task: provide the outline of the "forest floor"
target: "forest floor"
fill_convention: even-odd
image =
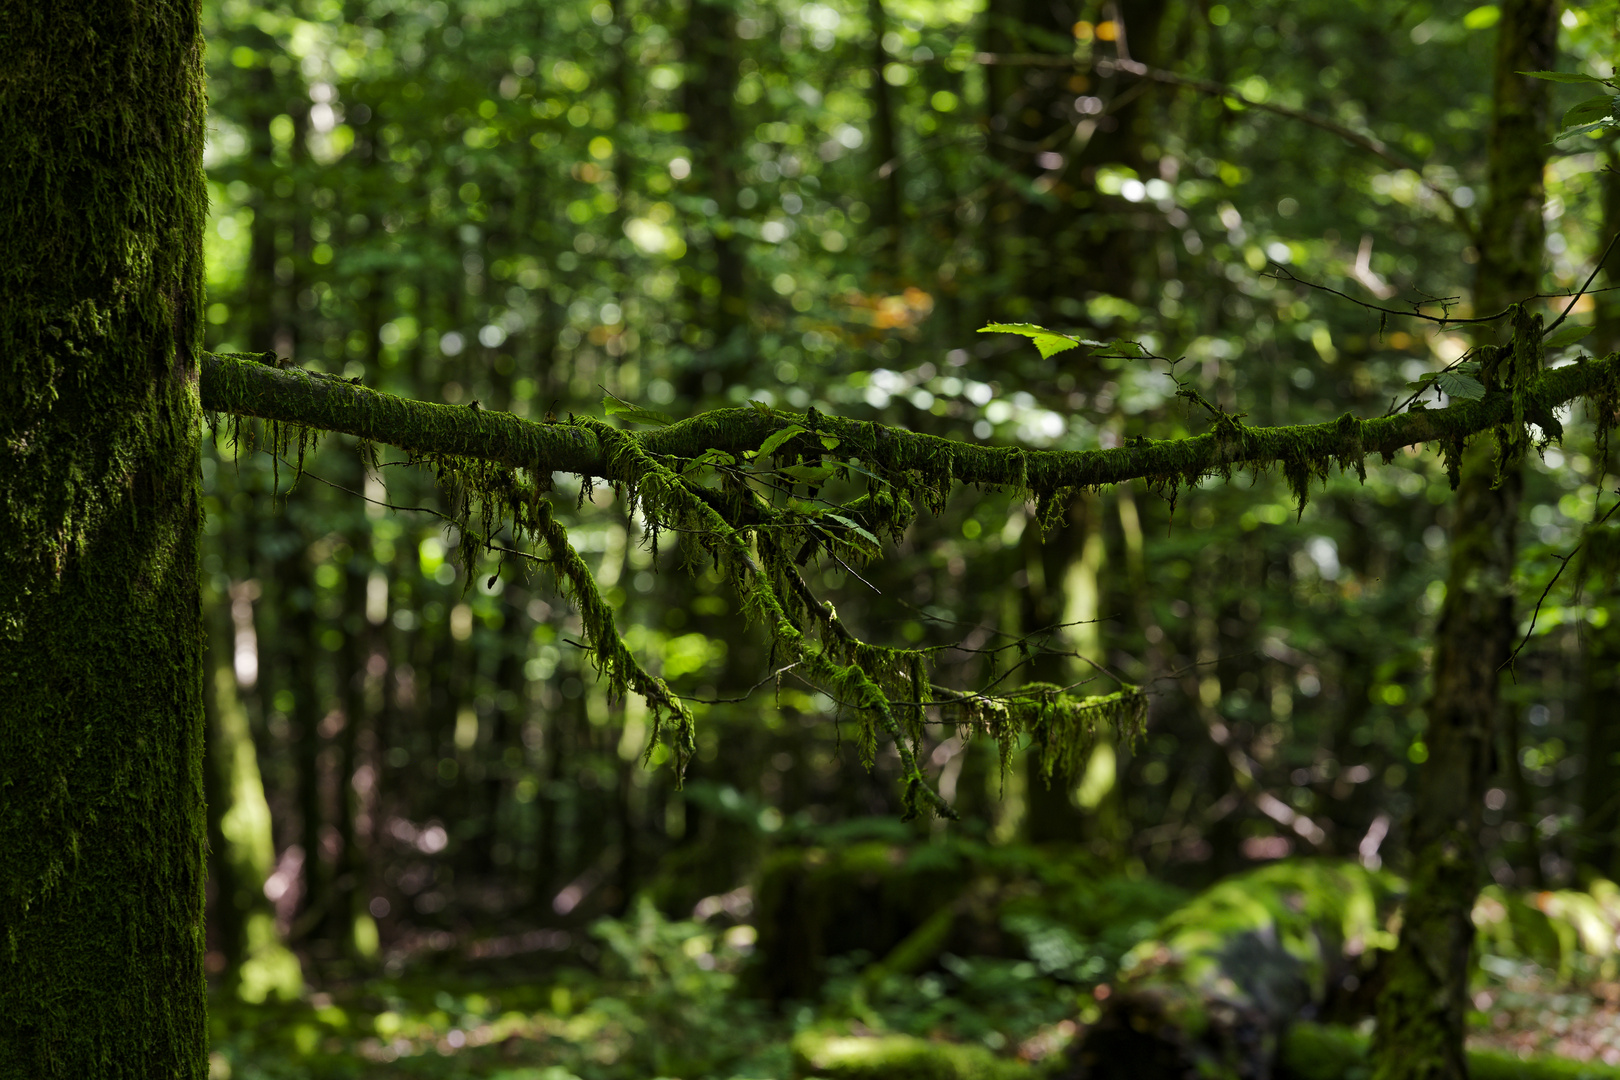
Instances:
[[[1582,986],[1572,986],[1544,968],[1487,957],[1484,962],[1488,983],[1475,992],[1475,1030],[1470,1039],[1470,1046],[1514,1054],[1522,1058],[1545,1055],[1572,1060],[1620,1066],[1620,981],[1597,980]]]
[[[691,932],[694,924],[666,924],[662,942],[647,943],[639,973],[621,968],[615,978],[554,957],[540,958],[525,972],[522,956],[473,972],[461,969],[336,984],[292,1002],[252,1004],[215,1000],[210,1080],[418,1077],[445,1080],[645,1080],[655,1077],[779,1078],[825,1074],[855,1080],[883,1075],[848,1063],[828,1070],[815,1069],[802,1052],[805,1035],[885,1036],[940,1045],[963,1042],[960,1023],[918,1030],[916,1012],[835,1001],[774,1013],[739,993],[733,956],[715,956],[715,938]],[[1576,985],[1544,967],[1487,956],[1479,972],[1469,1048],[1540,1066],[1522,1075],[1571,1076],[1556,1061],[1590,1063],[1580,1076],[1620,1076],[1620,1043],[1620,982],[1597,979]],[[1083,1006],[1069,1016],[1000,1038],[981,1030],[972,1061],[943,1068],[938,1075],[962,1078],[1045,1074],[1061,1064],[1065,1049],[1085,1032]]]

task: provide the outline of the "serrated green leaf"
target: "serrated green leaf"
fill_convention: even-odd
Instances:
[[[843,524],[874,545],[879,545],[878,538],[857,522],[850,518],[836,513],[828,513],[827,517]]]
[[[757,412],[763,415],[771,416],[771,407],[759,400],[751,399],[749,403]]]
[[[1470,400],[1479,400],[1485,396],[1485,389],[1482,383],[1471,376],[1454,371],[1446,371],[1438,374],[1436,381],[1441,390],[1453,399]]]
[[[793,424],[773,433],[763,441],[757,452],[758,457],[764,457],[772,453],[794,436],[807,430],[801,425]]]
[[[1480,362],[1476,361],[1463,361],[1455,365],[1454,370],[1465,374],[1476,375],[1480,372],[1482,366]]]
[[[798,482],[813,484],[823,482],[830,477],[837,471],[837,467],[803,464],[780,467],[777,472]]]
[[[603,404],[607,416],[619,416],[631,422],[664,426],[668,426],[674,423],[673,418],[666,414],[646,409],[623,400],[610,393],[605,393]]]
[[[1434,384],[1436,376],[1431,374],[1423,377],[1418,380],[1407,382],[1406,387],[1411,390],[1423,391],[1431,388]]]
[[[1599,121],[1612,117],[1615,99],[1612,95],[1600,95],[1585,100],[1568,109],[1562,119],[1561,126],[1565,128]]]
[[[1567,347],[1576,343],[1590,334],[1594,330],[1594,326],[1568,322],[1543,339],[1542,346],[1547,349],[1555,349]]]
[[[1585,74],[1550,71],[1518,71],[1517,74],[1553,82],[1571,84],[1592,84],[1605,85],[1605,80]]]
[[[1554,142],[1575,136],[1581,135],[1616,126],[1615,121],[1607,118],[1599,121],[1560,131],[1554,138]]]
[[[1027,337],[1033,341],[1043,358],[1048,358],[1059,353],[1078,347],[1082,342],[1077,338],[1056,332],[1034,324],[1026,323],[993,323],[981,328],[978,332],[1012,333]]]
[[[821,435],[819,438],[825,450],[831,451],[835,449],[840,445],[841,441],[839,437],[828,435]]]

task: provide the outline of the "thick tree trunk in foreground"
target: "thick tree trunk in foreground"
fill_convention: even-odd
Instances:
[[[1512,584],[1522,475],[1516,463],[1499,470],[1489,443],[1477,437],[1465,460],[1452,529],[1451,565],[1435,646],[1433,695],[1427,705],[1429,758],[1417,776],[1410,829],[1412,862],[1401,937],[1378,1008],[1378,1028],[1373,1047],[1376,1080],[1450,1080],[1467,1076],[1464,1045],[1470,951],[1475,933],[1470,914],[1482,879],[1483,859],[1479,844],[1482,802],[1489,781],[1498,719],[1500,669],[1510,653],[1516,628]],[[1556,4],[1553,0],[1516,0],[1503,5],[1495,63],[1493,114],[1489,154],[1490,195],[1482,215],[1475,311],[1486,315],[1537,293],[1544,248],[1543,179],[1549,133],[1549,84],[1515,73],[1555,68]],[[1532,320],[1520,317],[1513,328],[1516,339],[1540,329]]]
[[[196,0],[76,0],[57,4],[0,4],[0,230],[7,256],[0,271],[0,597],[0,1037],[0,1078],[203,1077],[207,1072],[202,912],[204,867],[202,633],[198,582],[198,386],[206,197],[201,163],[206,107]]]

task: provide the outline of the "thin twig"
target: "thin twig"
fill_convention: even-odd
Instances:
[[[1586,528],[1574,547],[1560,559],[1560,565],[1544,589],[1533,611],[1531,620],[1523,637],[1510,656],[1497,669],[1498,673],[1505,668],[1511,668],[1533,633],[1540,611],[1552,589],[1568,564],[1587,542],[1599,527],[1606,523],[1620,508],[1620,501],[1617,501],[1604,515]]]
[[[1586,293],[1597,276],[1603,269],[1609,255],[1620,238],[1620,231],[1611,239],[1596,262],[1580,291],[1576,293],[1559,317],[1543,331],[1543,340],[1549,335],[1567,318],[1582,295]]]
[[[306,468],[301,474],[334,489],[351,495],[373,504],[398,512],[425,513],[436,517],[458,528],[463,528],[463,523],[436,509],[419,506],[401,506],[371,497],[314,473]],[[535,554],[492,542],[488,537],[478,537],[486,550],[517,556],[547,566],[552,566],[554,561]],[[277,455],[272,455],[291,468],[294,464]]]
[[[1430,315],[1416,310],[1401,310],[1370,303],[1330,287],[1298,277],[1280,264],[1272,263],[1274,278],[1289,281],[1345,299],[1366,309],[1389,315],[1416,318],[1437,323],[1443,327],[1449,324],[1478,324],[1495,322],[1510,314],[1513,309],[1513,304],[1495,314],[1483,317],[1457,318]]]
[[[709,705],[739,703],[744,702],[762,687],[799,666],[799,660],[773,672],[754,684],[742,696],[729,698],[715,698],[711,699],[679,694],[673,695],[684,700]]]

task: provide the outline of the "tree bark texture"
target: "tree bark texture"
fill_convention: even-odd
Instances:
[[[1470,951],[1475,933],[1470,914],[1482,879],[1483,857],[1479,842],[1483,798],[1490,779],[1500,709],[1499,683],[1516,631],[1512,587],[1522,474],[1516,463],[1499,465],[1490,447],[1478,439],[1468,452],[1455,508],[1446,596],[1437,630],[1426,742],[1429,756],[1416,778],[1410,830],[1411,870],[1401,936],[1378,1007],[1373,1054],[1376,1080],[1459,1080],[1468,1074],[1464,1047]],[[1495,62],[1488,168],[1490,191],[1480,220],[1480,261],[1474,301],[1478,313],[1492,312],[1538,293],[1544,249],[1543,178],[1550,128],[1548,84],[1517,73],[1556,68],[1556,0],[1515,0],[1503,4]],[[1521,315],[1513,328],[1521,339],[1536,323]]]
[[[197,382],[202,333],[205,97],[199,5],[193,0],[68,0],[0,5],[0,229],[7,255],[0,267],[0,550],[0,976],[0,1078],[203,1077],[207,1074],[203,923],[205,824],[203,792],[203,639],[198,580],[200,407]]]

